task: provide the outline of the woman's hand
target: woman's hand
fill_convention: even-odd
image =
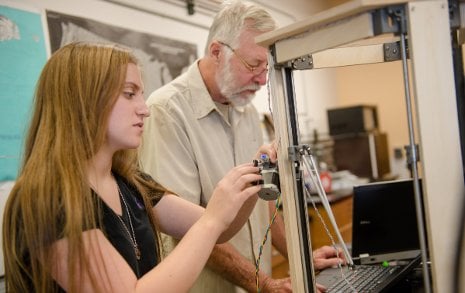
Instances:
[[[252,184],[262,178],[258,173],[260,170],[251,163],[246,163],[235,167],[227,173],[223,179],[219,181],[206,208],[204,216],[211,217],[214,221],[222,226],[222,231],[225,231],[237,216],[239,211],[248,200],[250,200],[249,205],[252,205],[243,216],[248,217],[257,199],[256,193],[260,190],[261,186]],[[242,224],[237,223],[242,226],[246,219],[241,219]]]

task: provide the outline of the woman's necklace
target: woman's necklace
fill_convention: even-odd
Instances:
[[[125,230],[129,236],[134,248],[134,250],[137,260],[141,260],[141,253],[137,243],[135,234],[128,206],[122,194],[118,184],[115,178],[115,182],[116,182],[119,195],[123,203],[128,216],[129,224],[130,224],[131,232],[130,232],[128,228],[122,219],[122,217],[118,216],[117,217],[120,221]]]

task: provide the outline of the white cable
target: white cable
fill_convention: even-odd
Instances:
[[[311,179],[311,183],[316,188],[322,204],[325,209],[331,224],[335,232],[339,242],[343,250],[346,260],[351,268],[354,264],[352,258],[344,241],[338,227],[333,213],[332,212],[330,205],[323,187],[312,155],[303,155],[303,164],[307,171],[307,175]]]

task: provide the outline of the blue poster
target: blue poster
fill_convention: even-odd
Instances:
[[[23,142],[31,114],[32,102],[35,87],[39,74],[47,59],[41,15],[39,14],[0,5],[0,132],[0,181],[14,180],[16,178],[23,148]]]

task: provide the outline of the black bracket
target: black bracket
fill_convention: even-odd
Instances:
[[[194,0],[186,0],[186,8],[189,16],[190,15],[194,15],[195,13],[195,5]]]
[[[409,166],[420,161],[419,151],[419,147],[416,143],[413,149],[412,146],[408,145],[404,146],[406,153],[407,166],[408,164]]]
[[[295,162],[300,162],[303,155],[309,155],[313,152],[312,151],[309,145],[303,144],[304,145],[292,146],[288,147],[288,153],[289,159]]]
[[[456,29],[460,27],[460,5],[458,0],[449,0],[448,3],[449,12],[450,28],[452,29]]]
[[[393,5],[395,6],[384,7],[386,8],[377,9],[372,12],[373,25],[374,29],[374,34],[378,35],[386,33],[390,33],[399,34],[407,32],[406,20],[405,11],[405,5]]]
[[[276,45],[274,44],[269,47],[270,54],[274,64],[274,68],[276,69],[280,69],[281,66],[277,63],[276,56]]]
[[[400,42],[395,42],[391,43],[384,43],[383,46],[384,57],[384,61],[387,62],[399,60],[401,59],[401,53]],[[407,58],[409,58],[408,49],[408,44],[406,44],[406,48]]]
[[[295,70],[302,70],[313,69],[314,64],[313,63],[313,59],[312,55],[308,54],[303,56],[302,56],[293,60],[288,62],[287,66]]]
[[[297,58],[290,61],[284,62],[280,64],[279,65],[276,61],[275,48],[274,44],[271,48],[271,54],[275,63],[274,67],[275,69],[288,68],[294,70],[302,70],[313,69],[313,59],[312,55],[308,54]]]

